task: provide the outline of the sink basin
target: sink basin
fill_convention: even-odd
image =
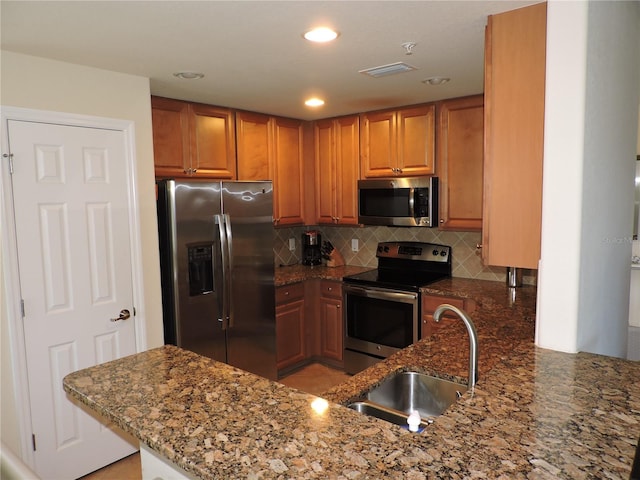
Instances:
[[[422,418],[440,415],[466,391],[467,386],[416,372],[402,372],[394,375],[370,391],[367,396],[368,400],[382,406],[403,412],[408,415],[412,410],[417,410]]]
[[[370,402],[365,400],[349,404],[348,407],[358,412],[384,420],[406,428],[408,425],[407,421],[408,415],[403,412]],[[419,431],[423,430],[428,425],[429,421],[422,420],[419,427]]]
[[[348,407],[365,414],[403,426],[407,425],[407,418],[412,411],[417,410],[425,426],[425,419],[440,415],[467,390],[467,386],[416,372],[401,372],[394,375],[376,387],[370,390],[365,401],[352,403]]]

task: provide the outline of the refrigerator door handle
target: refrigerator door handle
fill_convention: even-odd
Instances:
[[[226,296],[225,299],[225,304],[227,324],[227,328],[233,328],[234,312],[232,289],[233,256],[233,240],[231,226],[231,219],[229,214],[223,214],[224,223],[227,243],[226,241],[226,270],[223,264],[223,271]]]
[[[222,329],[225,330],[228,325],[228,316],[226,315],[227,291],[227,261],[226,257],[227,253],[227,246],[225,222],[224,216],[220,214],[214,214],[214,221],[217,226],[217,231],[220,247],[220,259],[219,264],[222,271],[222,280],[221,291],[219,291],[217,296],[218,300],[218,320],[222,325]],[[212,259],[214,270],[214,272],[216,267],[214,258]]]

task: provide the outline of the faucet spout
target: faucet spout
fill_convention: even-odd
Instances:
[[[471,319],[467,313],[455,306],[448,304],[442,304],[437,307],[433,314],[433,318],[435,322],[439,322],[441,317],[445,311],[450,311],[456,314],[465,324],[469,337],[470,343],[469,374],[468,385],[470,389],[474,387],[478,379],[478,341],[476,329]]]

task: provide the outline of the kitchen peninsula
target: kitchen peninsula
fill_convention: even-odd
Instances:
[[[640,429],[640,363],[582,353],[573,355],[541,349],[533,346],[535,289],[527,286],[512,292],[502,283],[451,278],[428,286],[429,295],[472,297],[478,305],[473,317],[480,338],[479,383],[420,434],[413,434],[394,425],[356,412],[343,406],[396,371],[410,369],[464,381],[468,362],[468,340],[455,324],[360,373],[322,395],[329,402],[326,410],[313,410],[315,397],[169,345],[70,374],[64,379],[65,390],[78,401],[140,440],[144,457],[161,458],[195,478],[215,479],[222,478],[412,478],[628,478]]]

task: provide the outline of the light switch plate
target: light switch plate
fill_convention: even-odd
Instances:
[[[290,237],[288,242],[289,244],[289,250],[291,251],[295,251],[296,247],[295,243],[295,239],[294,237]]]
[[[351,248],[353,252],[358,252],[359,250],[359,240],[357,239],[352,239],[351,242]]]

